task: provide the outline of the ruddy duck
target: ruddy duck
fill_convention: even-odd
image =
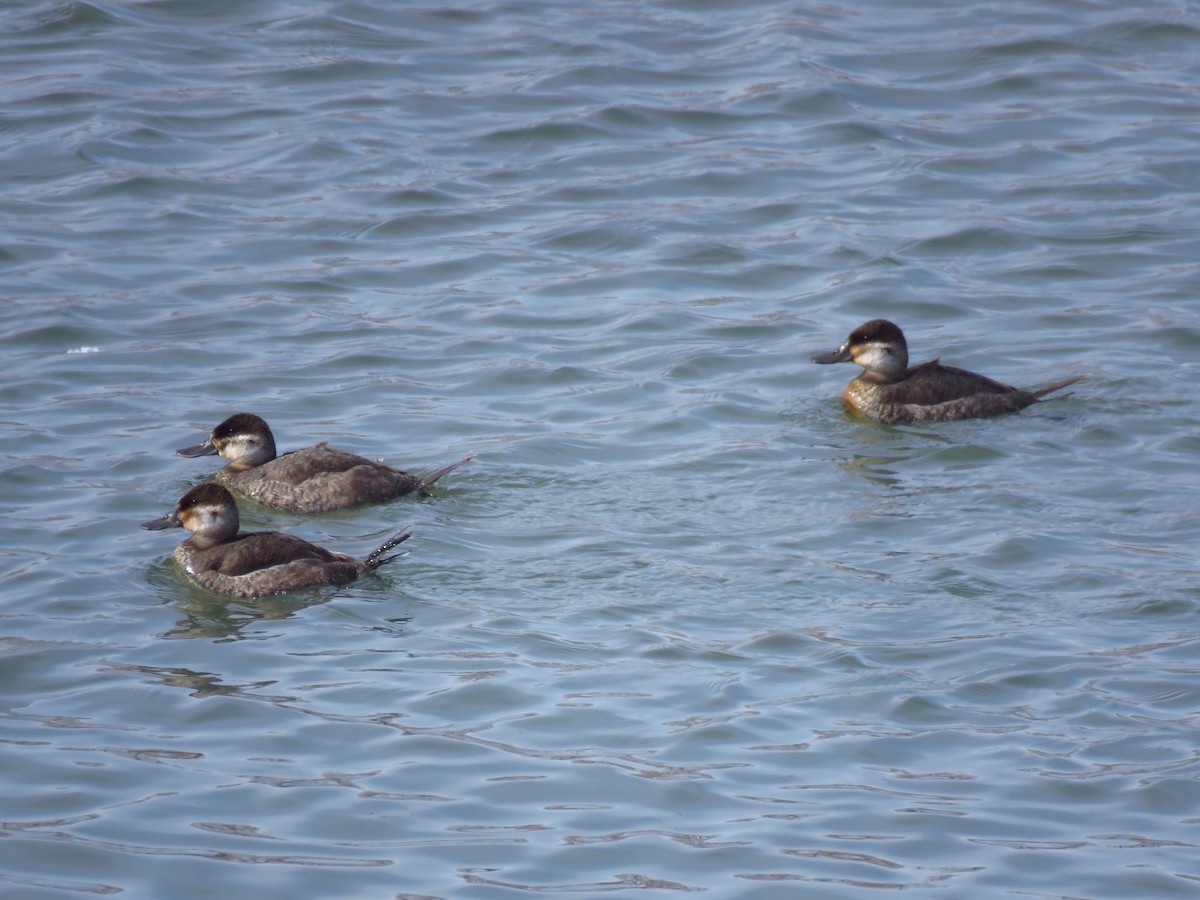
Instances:
[[[384,555],[412,535],[410,530],[388,539],[363,560],[325,549],[296,536],[280,532],[239,532],[239,513],[234,497],[227,489],[215,483],[204,483],[193,488],[181,498],[173,511],[162,517],[142,523],[141,527],[152,530],[182,527],[194,533],[175,549],[174,558],[182,570],[201,586],[234,597],[247,598],[324,585],[344,585],[398,557]]]
[[[906,340],[900,328],[888,320],[875,319],[858,326],[838,350],[812,357],[813,362],[823,364],[853,361],[865,370],[846,385],[842,395],[842,402],[850,411],[883,423],[902,424],[924,421],[946,421],[993,416],[1020,410],[1038,401],[1041,397],[1084,379],[1087,375],[1074,376],[1035,391],[1025,391],[966,370],[941,365],[937,358],[909,369]]]
[[[177,455],[189,458],[218,454],[229,463],[216,474],[219,481],[253,499],[270,506],[294,512],[323,512],[393,499],[417,491],[423,491],[443,476],[474,457],[469,456],[422,478],[359,455],[329,447],[325,442],[278,456],[272,432],[264,419],[250,413],[237,413],[217,425],[209,439],[198,445],[177,450]]]

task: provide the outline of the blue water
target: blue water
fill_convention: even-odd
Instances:
[[[1200,897],[1200,589],[1197,584],[1200,165],[1200,19],[1186,2],[1014,2],[1005,4],[634,2],[305,3],[271,0],[81,3],[17,0],[0,7],[0,573],[0,896],[439,898],[697,892],[709,897]],[[323,440],[421,473],[477,452],[428,497],[313,517],[246,506],[242,519],[362,555],[399,528],[413,527],[408,557],[351,586],[243,602],[191,585],[169,560],[179,534],[139,530],[216,467],[172,455],[240,409],[265,416],[284,450]],[[917,360],[935,357],[1028,388],[1084,372],[1091,378],[1031,409],[1002,419],[892,428],[849,419],[836,398],[854,369],[808,363],[875,315],[901,323]]]

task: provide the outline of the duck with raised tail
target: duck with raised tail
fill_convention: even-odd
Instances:
[[[906,340],[900,328],[887,319],[873,319],[857,327],[837,350],[811,357],[814,363],[827,364],[853,361],[865,370],[846,385],[842,393],[842,403],[851,412],[882,423],[895,424],[950,421],[999,415],[1024,409],[1047,395],[1087,378],[1087,374],[1074,376],[1033,391],[1023,390],[966,370],[942,365],[937,358],[910,368]]]
[[[274,437],[267,423],[255,414],[243,412],[230,416],[214,428],[208,439],[197,445],[176,450],[178,456],[193,457],[218,454],[228,462],[216,475],[218,481],[248,497],[269,506],[295,512],[323,512],[390,500],[415,492],[422,492],[440,478],[474,457],[469,455],[422,478],[356,454],[330,447],[324,442],[306,448],[277,455]]]
[[[411,530],[398,534],[383,543],[363,559],[325,549],[294,535],[281,532],[240,532],[240,519],[235,499],[227,489],[215,483],[206,483],[194,487],[183,496],[172,511],[162,517],[142,523],[143,529],[154,530],[182,527],[193,533],[175,549],[174,558],[182,570],[199,585],[232,597],[248,598],[320,586],[347,584],[397,558],[399,554],[385,555],[412,535]]]

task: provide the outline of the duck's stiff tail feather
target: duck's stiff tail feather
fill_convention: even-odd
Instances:
[[[418,489],[423,490],[431,485],[450,472],[474,458],[476,454],[472,454],[456,462],[437,470],[429,475],[421,479]]]
[[[395,554],[388,556],[383,555],[413,535],[411,530],[399,534],[386,541],[368,555],[363,563],[365,570],[369,571],[376,569],[404,554]]]
[[[1090,377],[1086,373],[1060,381],[1038,390],[1032,392],[1035,397],[1039,398]]]

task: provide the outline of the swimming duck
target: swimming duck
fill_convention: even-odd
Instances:
[[[156,531],[180,526],[193,533],[175,549],[174,558],[182,570],[201,586],[234,597],[247,598],[325,585],[344,585],[398,557],[384,555],[412,535],[411,531],[400,533],[382,544],[362,560],[323,548],[296,536],[280,532],[239,532],[239,513],[234,497],[226,488],[214,483],[204,483],[193,488],[180,499],[174,510],[162,517],[142,523],[141,527]]]
[[[969,371],[942,365],[936,358],[909,369],[907,344],[901,329],[889,320],[875,319],[858,326],[837,350],[811,357],[814,363],[825,364],[853,361],[865,370],[845,386],[842,395],[843,404],[852,412],[883,423],[902,424],[925,421],[948,421],[1005,414],[1028,407],[1044,396],[1089,377],[1081,374],[1033,391],[1022,390]]]
[[[446,474],[474,457],[469,456],[422,478],[359,455],[329,447],[325,442],[277,456],[274,437],[267,423],[256,414],[241,412],[229,417],[214,428],[208,440],[194,446],[176,450],[177,455],[190,458],[218,454],[229,463],[216,476],[218,481],[263,504],[294,512],[323,512],[393,499],[417,491],[423,491]]]

